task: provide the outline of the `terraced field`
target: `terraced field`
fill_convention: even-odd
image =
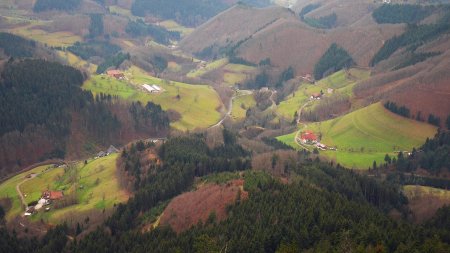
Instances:
[[[125,73],[130,82],[117,80],[103,75],[94,75],[83,85],[83,89],[91,90],[94,94],[101,93],[116,95],[128,101],[140,101],[143,103],[150,101],[160,105],[165,110],[173,110],[179,113],[181,117],[178,121],[172,123],[171,126],[180,130],[191,130],[197,128],[205,128],[215,124],[220,120],[221,116],[217,110],[223,106],[216,92],[210,86],[204,85],[192,85],[183,83],[164,80],[150,76],[140,69],[136,67],[132,67]],[[157,94],[151,94],[143,90],[141,84],[157,84],[165,90]],[[176,96],[179,95],[179,100]]]
[[[368,168],[375,161],[379,164],[383,163],[385,154],[395,155],[395,151],[410,151],[414,147],[418,147],[424,143],[427,137],[432,137],[436,133],[437,128],[428,124],[408,119],[392,113],[387,110],[379,103],[378,103],[332,120],[308,125],[307,129],[312,130],[322,137],[321,142],[328,146],[332,146],[337,147],[338,151],[322,151],[321,154],[331,160],[350,168]],[[295,147],[291,141],[286,141],[288,136],[283,136],[278,138]]]

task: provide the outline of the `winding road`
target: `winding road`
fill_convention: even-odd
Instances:
[[[208,128],[209,129],[214,128],[222,124],[226,118],[230,116],[232,111],[233,101],[235,99],[242,96],[253,94],[253,91],[247,90],[242,90],[238,91],[242,94],[236,95],[235,95],[230,99],[228,109],[226,113],[221,119],[220,121],[213,125]]]
[[[302,130],[306,128],[308,126],[304,123],[301,123],[301,116],[304,108],[314,101],[315,100],[311,100],[302,105],[302,106],[297,112],[297,124],[301,124],[304,126],[300,129],[299,129],[294,137],[294,140],[296,144],[305,149],[309,150],[309,147],[308,147],[304,145],[300,142],[297,140],[299,139],[298,137]]]
[[[27,205],[28,206],[25,200],[25,198],[23,194],[20,189],[20,186],[24,183],[36,177],[39,174],[30,174],[30,177],[25,179],[16,185],[16,190],[19,195],[19,196],[24,207],[26,209]]]

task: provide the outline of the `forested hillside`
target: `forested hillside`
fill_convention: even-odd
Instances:
[[[414,5],[402,4],[385,4],[378,8],[373,12],[373,17],[376,22],[380,24],[387,23],[391,23],[393,24],[397,23],[401,23],[414,24],[422,20],[431,14],[435,7],[429,6]]]
[[[65,1],[57,0],[37,0],[34,5],[33,10],[36,12],[50,11],[51,10],[69,11],[73,10],[79,7],[81,3],[81,0],[63,0]]]
[[[143,164],[146,150],[156,148],[151,144],[137,143],[122,153],[123,168],[135,178],[136,195],[125,205],[119,205],[111,218],[102,226],[75,242],[68,242],[65,235],[72,235],[76,230],[61,225],[49,232],[42,242],[24,239],[18,239],[3,231],[0,235],[0,240],[11,242],[6,244],[0,244],[0,249],[18,252],[36,252],[51,249],[51,252],[147,252],[149,248],[154,252],[217,252],[225,248],[230,252],[295,252],[309,250],[316,252],[329,252],[337,249],[341,252],[421,252],[446,252],[450,249],[449,232],[446,226],[449,222],[448,209],[444,208],[429,222],[419,226],[390,218],[387,213],[394,208],[401,214],[406,215],[406,200],[398,186],[317,161],[312,161],[305,152],[294,153],[294,160],[286,163],[284,173],[293,177],[289,183],[285,184],[265,173],[245,171],[239,174],[245,182],[243,190],[249,193],[248,199],[239,199],[227,209],[228,218],[219,223],[212,213],[207,221],[177,235],[170,227],[160,226],[146,233],[141,232],[141,215],[187,189],[193,184],[195,176],[206,175],[218,170],[240,170],[248,168],[249,164],[234,168],[221,165],[220,159],[228,157],[243,159],[234,152],[239,150],[231,133],[223,131],[224,143],[218,150],[221,157],[207,158],[216,151],[207,147],[202,136],[177,137],[168,141],[160,150],[163,166],[154,161]],[[208,170],[200,169],[210,158]]]
[[[412,25],[408,26],[406,32],[399,36],[395,36],[387,41],[380,50],[376,53],[372,59],[371,64],[375,65],[381,61],[387,59],[399,49],[405,47],[407,51],[413,52],[419,47],[425,43],[432,40],[436,39],[441,36],[450,32],[450,11],[449,7],[445,7],[446,12],[447,11],[446,15],[439,20],[436,24],[422,25]]]
[[[144,16],[147,14],[163,19],[172,19],[186,26],[196,26],[204,22],[237,2],[238,1],[210,0],[212,1],[194,0],[135,0],[131,10],[134,15],[139,16]],[[239,2],[241,3],[261,7],[271,4],[269,0],[244,0]]]
[[[29,40],[27,40],[19,36],[18,36],[8,33],[1,32],[0,35],[0,50],[4,50],[2,51],[8,56],[19,58],[22,57],[29,57],[33,56],[34,51],[36,47],[36,42]]]
[[[348,68],[354,64],[352,57],[342,48],[337,45],[338,44],[333,43],[330,47],[320,59],[318,63],[314,66],[314,79],[318,80],[329,74],[333,73],[342,69],[343,68]]]
[[[85,132],[87,137],[101,145],[119,144],[137,132],[147,133],[166,132],[169,126],[169,121],[167,116],[160,107],[150,103],[144,107],[140,104],[131,106],[131,111],[126,104],[116,104],[111,96],[101,94],[94,97],[91,93],[82,90],[81,86],[85,78],[80,71],[70,67],[42,60],[30,60],[9,61],[4,68],[0,85],[0,101],[1,105],[0,114],[0,173],[4,174],[15,170],[31,163],[55,157],[62,158],[66,155],[66,146],[69,136],[75,132]],[[119,129],[127,127],[127,135],[119,137]],[[77,120],[75,130],[72,118],[75,114],[81,121]],[[134,123],[134,129],[127,126]]]

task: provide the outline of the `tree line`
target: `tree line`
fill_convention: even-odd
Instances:
[[[36,42],[31,40],[28,40],[16,35],[8,33],[1,32],[0,35],[0,48],[3,49],[4,53],[8,56],[17,58],[32,57],[36,48]]]
[[[317,80],[321,79],[328,74],[333,73],[342,69],[347,68],[354,65],[354,61],[347,51],[339,46],[335,43],[333,43],[319,60],[316,64],[314,68],[314,78]]]
[[[425,18],[429,16],[435,10],[435,6],[428,6],[405,4],[384,4],[378,8],[373,11],[372,15],[375,21],[380,24],[390,23],[391,24],[404,23],[411,24],[415,24],[421,21]]]
[[[34,5],[33,7],[33,11],[36,12],[40,12],[54,10],[65,11],[69,11],[77,9],[80,5],[81,4],[81,0],[63,0],[65,1],[57,0],[37,0]]]
[[[361,174],[310,158],[308,152],[299,152],[293,162],[287,164],[286,173],[293,176],[289,184],[285,184],[263,172],[243,172],[244,190],[249,193],[249,199],[243,200],[238,197],[235,203],[227,207],[228,218],[218,223],[212,214],[206,222],[201,222],[183,233],[177,234],[169,227],[161,225],[149,232],[141,233],[139,216],[146,211],[188,189],[193,183],[194,178],[224,169],[213,162],[207,171],[198,170],[207,159],[216,159],[222,156],[237,160],[239,147],[236,143],[236,137],[232,132],[223,131],[224,143],[220,149],[206,147],[202,134],[171,138],[161,146],[159,153],[162,163],[142,163],[141,156],[146,155],[146,150],[155,147],[142,142],[132,145],[122,153],[123,164],[130,170],[137,169],[134,176],[140,178],[133,197],[125,204],[118,205],[113,215],[101,226],[81,239],[68,242],[67,235],[75,235],[76,229],[62,225],[50,230],[42,240],[20,239],[0,228],[0,247],[0,251],[13,252],[148,252],[151,248],[151,252],[219,252],[224,249],[228,252],[299,252],[303,251],[320,252],[418,252],[446,252],[450,251],[449,207],[441,208],[433,219],[421,225],[415,225],[400,219],[396,221],[387,215],[394,208],[404,215],[408,212],[405,206],[407,202],[400,189],[399,185]],[[249,168],[245,165],[239,169]]]
[[[169,31],[164,28],[163,27],[144,23],[140,18],[136,21],[129,21],[125,29],[126,33],[127,33],[133,37],[139,37],[150,36],[158,43],[166,45],[170,44],[171,40],[180,40],[181,37],[179,32]]]
[[[446,14],[435,24],[431,24],[421,25],[412,24],[408,25],[407,30],[402,34],[394,37],[386,41],[380,49],[374,56],[371,61],[371,65],[373,66],[383,60],[387,59],[400,48],[406,47],[406,50],[410,52],[414,52],[418,47],[428,41],[435,39],[444,34],[448,33],[450,30],[450,9],[446,6],[444,10]]]

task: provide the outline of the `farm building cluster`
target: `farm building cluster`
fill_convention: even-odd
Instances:
[[[319,140],[318,136],[313,132],[309,130],[305,130],[307,131],[302,132],[298,141],[299,141],[303,144],[309,145],[313,145],[317,147],[318,149],[323,150],[334,150],[335,152],[336,148],[334,147],[329,147],[324,144],[320,143]]]
[[[150,93],[159,93],[163,91],[161,87],[155,84],[151,85],[147,84],[144,84],[142,85],[144,89]]]
[[[117,148],[112,145],[110,145],[110,147],[105,151],[101,151],[96,155],[95,159],[96,159],[107,156],[114,153],[118,153],[120,151]]]
[[[125,77],[124,73],[118,70],[108,70],[107,73],[108,76],[115,78],[119,80],[121,80],[125,79]]]
[[[44,207],[45,207],[45,211],[49,211],[50,209],[49,205],[54,201],[58,201],[64,198],[64,195],[62,191],[51,191],[47,190],[42,193],[41,197],[37,202],[36,204],[28,206],[25,211],[24,216],[30,216],[38,211]]]

